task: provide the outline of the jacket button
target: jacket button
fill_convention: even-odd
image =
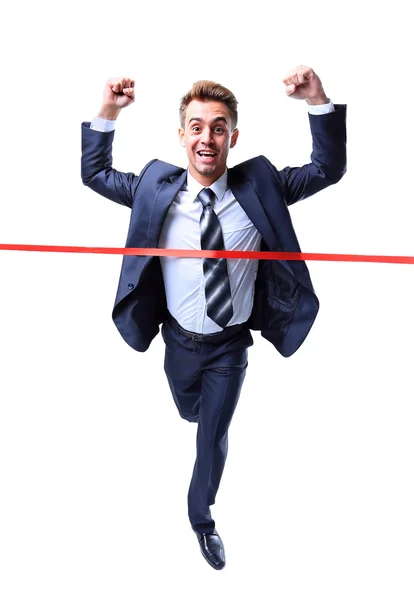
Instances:
[[[134,284],[130,283],[128,285],[128,289],[131,290],[134,288]]]

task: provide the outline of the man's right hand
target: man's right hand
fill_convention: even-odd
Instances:
[[[108,79],[105,85],[103,95],[103,103],[98,116],[105,119],[115,120],[122,109],[133,103],[135,99],[134,88],[135,83],[133,79],[116,77]]]

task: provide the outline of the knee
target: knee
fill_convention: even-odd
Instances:
[[[198,422],[199,420],[199,412],[193,413],[195,412],[184,412],[181,410],[179,410],[179,413],[182,419],[186,420],[189,422]]]

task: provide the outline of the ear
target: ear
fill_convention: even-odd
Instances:
[[[180,143],[183,147],[185,147],[184,132],[184,131],[181,127],[180,129],[179,127],[178,132]]]
[[[236,145],[239,134],[239,130],[236,128],[233,132],[231,138],[230,148],[232,148]]]

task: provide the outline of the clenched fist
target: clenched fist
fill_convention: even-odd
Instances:
[[[105,85],[103,93],[103,104],[99,116],[106,119],[116,119],[121,109],[126,107],[133,103],[135,99],[134,88],[135,83],[133,79],[118,77],[116,78],[109,78]]]
[[[289,72],[283,80],[283,82],[286,86],[286,93],[287,95],[296,99],[306,99],[309,104],[320,104],[329,102],[322,86],[321,80],[313,70],[311,67],[300,65]]]

